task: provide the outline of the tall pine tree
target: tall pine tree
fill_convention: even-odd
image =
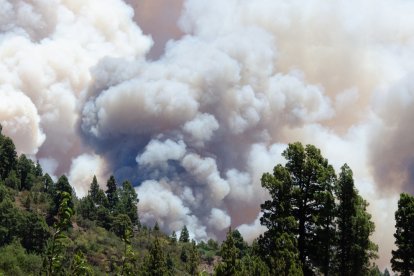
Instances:
[[[274,168],[273,175],[266,173],[262,176],[261,182],[263,187],[269,191],[271,199],[264,202],[261,206],[263,215],[260,220],[262,225],[266,226],[268,230],[263,235],[259,237],[260,253],[262,257],[268,265],[273,275],[302,275],[302,271],[297,248],[297,239],[295,234],[297,231],[297,223],[293,213],[292,201],[293,199],[293,184],[289,172],[286,168],[279,164]]]
[[[371,220],[371,216],[366,209],[368,205],[366,201],[360,196],[354,186],[353,175],[352,171],[346,163],[341,169],[337,185],[337,197],[339,201],[337,220],[338,228],[338,246],[337,253],[338,273],[345,276],[358,275],[367,275],[370,265],[370,260],[376,257],[377,246],[370,241],[370,237],[374,230],[374,225]]]
[[[398,202],[398,208],[395,214],[396,226],[396,232],[394,235],[396,242],[397,249],[392,251],[392,260],[391,258],[392,269],[401,273],[402,276],[406,276],[413,275],[410,273],[414,273],[414,196],[408,195],[410,194],[402,193]]]
[[[335,177],[334,169],[322,155],[319,149],[312,145],[307,145],[304,148],[301,143],[297,142],[290,145],[282,154],[287,160],[285,167],[289,173],[292,189],[292,202],[293,212],[298,224],[297,232],[298,236],[298,243],[299,257],[302,264],[303,271],[305,275],[313,275],[313,267],[323,266],[319,270],[329,270],[331,260],[323,256],[330,256],[330,246],[333,242],[334,233],[332,208],[333,202],[333,197],[332,193]]]

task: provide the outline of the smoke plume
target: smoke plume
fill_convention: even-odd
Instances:
[[[40,160],[48,172],[56,176],[66,172],[79,195],[86,193],[93,174],[97,174],[102,186],[109,173],[114,172],[117,180],[132,179],[140,198],[139,209],[142,222],[152,224],[156,221],[165,232],[178,231],[186,224],[193,238],[222,237],[228,226],[236,227],[250,241],[263,231],[258,219],[261,204],[268,196],[259,184],[261,175],[284,161],[280,154],[291,141],[316,144],[337,170],[345,161],[353,168],[357,187],[369,203],[378,230],[374,237],[380,246],[380,267],[388,264],[393,243],[393,216],[400,191],[414,191],[414,139],[410,122],[414,97],[412,76],[414,71],[414,2],[401,0],[336,1],[214,0],[159,1],[109,0],[64,0],[0,0],[0,119],[4,132],[15,140],[18,151]]]

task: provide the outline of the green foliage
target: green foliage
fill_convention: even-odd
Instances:
[[[159,276],[168,275],[167,264],[165,256],[161,247],[160,242],[158,238],[155,238],[149,250],[149,254],[146,258],[144,262],[144,275],[157,276]]]
[[[23,227],[21,235],[21,242],[28,252],[34,252],[40,254],[42,253],[46,244],[47,240],[50,236],[48,227],[43,216],[35,213],[28,213],[25,218],[25,224]]]
[[[236,272],[236,275],[241,276],[259,275],[262,276],[268,276],[272,275],[270,274],[268,266],[262,260],[262,259],[257,256],[246,255],[241,259],[240,264],[240,270]]]
[[[118,214],[114,219],[112,223],[111,230],[113,232],[119,237],[123,237],[128,229],[132,229],[132,224],[129,217],[127,215],[123,214]]]
[[[0,133],[0,179],[6,179],[11,171],[16,169],[17,161],[17,155],[13,141],[8,137],[4,136]]]
[[[7,186],[12,189],[19,190],[21,187],[21,182],[19,178],[18,179],[17,174],[15,170],[11,170],[5,180],[6,187]]]
[[[177,241],[177,236],[175,231],[173,231],[170,237],[170,240],[172,244],[175,244]]]
[[[8,244],[15,238],[21,237],[21,232],[26,225],[24,216],[22,212],[13,205],[12,201],[8,197],[0,203],[0,246]]]
[[[198,250],[197,250],[195,242],[193,241],[190,246],[189,249],[189,254],[187,268],[187,272],[191,275],[197,275],[199,262],[200,262],[200,258]]]
[[[117,205],[118,201],[117,185],[115,179],[113,175],[111,175],[107,182],[107,189],[105,192],[107,196],[108,202],[108,207],[110,210],[114,210]]]
[[[235,275],[239,268],[239,261],[238,259],[239,251],[236,247],[231,228],[229,228],[226,238],[221,247],[220,253],[222,260],[216,268],[215,275],[220,276]]]
[[[244,240],[240,232],[236,229],[237,230],[233,230],[232,233],[231,232],[234,242],[236,249],[237,247],[238,253],[238,258],[240,258],[240,259],[244,256],[248,254],[248,245]]]
[[[71,194],[65,191],[61,192],[59,197],[61,200],[59,204],[58,215],[58,219],[54,226],[54,231],[52,235],[47,244],[46,253],[43,264],[44,271],[47,276],[52,275],[59,275],[64,274],[65,271],[63,266],[63,262],[65,250],[68,245],[68,237],[64,232],[71,224],[71,218],[73,214],[73,209],[69,206],[72,202]]]
[[[55,188],[55,184],[49,174],[46,173],[43,177],[42,179],[44,187],[44,191],[48,193],[50,195],[54,195],[56,187]]]
[[[88,219],[92,221],[97,219],[98,214],[97,213],[97,208],[92,198],[93,197],[89,195],[85,197],[81,199],[80,198],[77,208],[77,213],[83,217],[83,218]]]
[[[88,264],[86,259],[84,255],[81,251],[79,251],[74,255],[71,271],[71,275],[78,276],[91,276],[93,275],[93,271],[89,264]]]
[[[42,264],[40,256],[33,254],[28,254],[18,241],[15,241],[10,244],[0,248],[0,274],[18,276],[34,275],[38,275],[41,269]]]
[[[17,171],[20,179],[20,183],[21,183],[20,189],[25,190],[30,190],[35,181],[36,175],[36,168],[34,162],[26,157],[23,153],[19,158],[17,164]]]
[[[307,145],[305,147],[300,143],[289,144],[287,149],[281,154],[286,158],[287,162],[285,167],[289,173],[292,185],[292,205],[295,217],[298,223],[298,243],[299,257],[305,274],[311,273],[312,267],[317,264],[324,264],[322,270],[326,270],[330,265],[328,260],[320,260],[320,256],[329,256],[330,250],[329,244],[333,244],[333,240],[328,240],[321,242],[319,238],[321,235],[326,238],[331,238],[334,236],[332,227],[333,215],[326,211],[332,210],[325,208],[325,201],[329,199],[332,195],[332,191],[335,178],[335,173],[332,167],[322,155],[319,149],[312,145]],[[316,236],[315,229],[319,229],[320,234]],[[310,254],[315,251],[320,254]]]
[[[183,226],[178,243],[175,231],[170,238],[161,232],[157,222],[154,228],[140,225],[137,207],[138,197],[132,184],[126,181],[118,188],[113,175],[108,179],[106,192],[102,191],[94,175],[87,197],[77,200],[67,178],[63,175],[55,184],[48,174],[44,174],[39,162],[35,163],[22,154],[17,160],[13,142],[2,134],[0,125],[0,275],[106,275],[198,275],[211,275],[214,271],[218,275],[383,275],[370,262],[376,255],[377,246],[369,240],[375,228],[367,211],[368,203],[360,196],[354,187],[351,169],[345,165],[337,182],[334,170],[318,149],[311,145],[303,146],[299,143],[292,144],[282,153],[287,161],[286,165],[276,165],[272,174],[266,173],[261,179],[263,187],[269,192],[270,198],[261,205],[262,213],[261,222],[268,230],[249,247],[238,230],[229,229],[226,239],[221,246],[214,240],[202,241],[197,245],[190,239],[187,227]],[[396,214],[397,227],[396,238],[397,250],[393,251],[393,268],[406,276],[412,271],[405,267],[412,265],[413,209],[412,196],[402,194]],[[43,256],[43,268],[41,263],[39,255]],[[78,215],[73,216],[75,209]]]
[[[135,190],[132,185],[129,181],[125,181],[124,183],[123,181],[122,188],[118,191],[119,193],[119,197],[118,206],[117,208],[119,213],[127,214],[129,217],[133,225],[139,226],[139,222],[137,205],[139,201],[138,196]]]
[[[300,271],[300,264],[298,256],[297,241],[295,233],[297,228],[297,223],[293,214],[293,209],[292,205],[293,199],[293,184],[288,170],[281,165],[278,165],[274,168],[273,175],[266,173],[262,176],[261,182],[263,187],[269,191],[271,199],[266,201],[260,206],[263,214],[260,220],[262,225],[266,226],[268,230],[263,235],[259,237],[259,253],[268,265],[273,275],[291,275],[297,271]]]
[[[55,222],[56,222],[56,220],[55,216],[57,216],[61,207],[62,202],[65,201],[67,205],[67,207],[74,211],[74,207],[73,196],[74,193],[72,188],[66,176],[62,175],[58,180],[55,186],[52,197],[53,197],[53,204],[51,207],[50,214],[51,218],[50,221]],[[70,227],[71,225],[70,220],[69,223],[66,227]]]
[[[414,271],[414,196],[404,193],[402,193],[398,202],[398,208],[395,214],[396,226],[396,232],[394,235],[396,242],[397,249],[392,251],[392,255],[391,264],[394,271],[400,272],[402,276],[406,276],[411,275]]]
[[[366,275],[370,268],[370,260],[376,257],[377,246],[370,241],[370,236],[374,232],[375,226],[371,220],[371,216],[366,210],[368,203],[359,196],[357,191],[354,186],[352,170],[346,164],[342,167],[338,182],[338,189],[337,196],[339,201],[338,212],[338,245],[337,252],[338,272],[342,275]]]
[[[187,228],[185,224],[181,231],[179,239],[179,242],[188,243],[189,241],[189,233]]]

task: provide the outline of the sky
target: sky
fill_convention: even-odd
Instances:
[[[345,162],[354,170],[355,185],[367,201],[377,229],[372,239],[379,244],[379,267],[388,266],[393,246],[394,218],[399,192],[414,192],[414,138],[412,126],[414,93],[414,2],[409,0],[337,0],[333,1],[313,0],[226,0],[169,0],[0,0],[0,120],[4,133],[14,139],[18,152],[40,161],[46,172],[56,177],[66,173],[79,196],[85,196],[94,173],[104,189],[109,174],[114,173],[118,180],[131,179],[140,197],[139,210],[142,222],[152,225],[156,220],[165,232],[179,231],[185,224],[195,239],[221,238],[229,226],[237,228],[249,242],[264,231],[259,222],[260,204],[269,197],[260,185],[260,176],[285,161],[280,155],[288,144],[296,141],[317,146],[337,171]]]

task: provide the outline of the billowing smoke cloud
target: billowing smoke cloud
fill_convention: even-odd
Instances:
[[[4,125],[6,134],[10,135],[15,139],[19,152],[34,155],[54,171],[50,172],[60,174],[68,171],[73,159],[83,152],[76,126],[85,93],[91,81],[90,69],[102,58],[107,56],[137,58],[144,55],[150,48],[151,40],[141,34],[140,28],[132,22],[133,10],[121,1],[97,1],[93,0],[83,1],[29,1],[19,0],[17,1],[1,1],[0,10],[0,94],[1,100],[0,121]]]
[[[140,197],[139,209],[142,222],[152,224],[156,221],[166,232],[177,231],[187,224],[193,238],[222,237],[228,226],[237,227],[249,241],[263,231],[258,219],[261,204],[268,196],[260,186],[260,175],[284,161],[280,155],[288,143],[296,140],[317,145],[337,169],[346,161],[353,169],[359,191],[368,199],[378,230],[374,235],[380,246],[380,266],[388,264],[393,241],[393,216],[399,191],[414,191],[414,140],[410,124],[412,118],[414,54],[414,3],[410,1],[352,1],[294,0],[290,1],[192,0],[167,2],[174,11],[169,17],[161,17],[166,8],[160,1],[109,0],[105,1],[2,1],[0,8],[0,119],[6,133],[15,139],[19,151],[36,157],[55,175],[66,172],[79,193],[84,194],[94,172],[103,179],[113,170],[118,180],[132,179]],[[151,39],[143,35],[137,21],[157,42],[150,55]],[[171,25],[179,16],[178,28],[160,28],[166,21]],[[153,14],[160,14],[159,25],[155,24]],[[94,171],[89,178],[86,169]]]

